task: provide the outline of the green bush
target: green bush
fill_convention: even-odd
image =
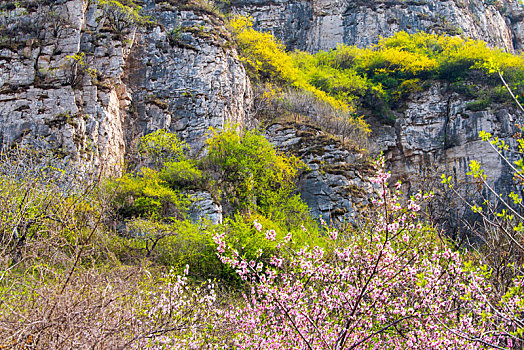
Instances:
[[[164,169],[161,171],[160,176],[171,188],[180,189],[184,188],[197,187],[203,183],[203,174],[201,170],[197,168],[196,160],[188,159],[176,162],[166,162],[164,165]]]
[[[202,279],[218,279],[229,284],[237,284],[241,282],[235,272],[220,262],[216,255],[216,245],[213,240],[213,236],[218,232],[225,233],[230,244],[238,250],[239,254],[247,258],[254,259],[258,257],[265,259],[278,249],[275,242],[268,241],[265,236],[267,230],[273,230],[277,232],[289,232],[293,238],[293,246],[301,247],[305,244],[323,245],[326,241],[315,223],[310,220],[306,220],[303,225],[296,225],[290,228],[285,222],[278,220],[270,220],[262,214],[234,215],[226,219],[223,225],[199,224],[186,220],[175,220],[169,223],[146,219],[135,219],[128,222],[127,227],[127,233],[122,244],[132,251],[138,252],[160,265],[179,269],[188,264],[192,276]],[[255,221],[263,225],[264,231],[258,231],[254,225]],[[120,251],[121,259],[128,253]]]
[[[120,34],[134,26],[145,24],[149,22],[148,18],[141,15],[142,8],[136,4],[131,0],[96,0],[102,9],[104,14],[108,21],[110,26],[115,32]]]
[[[127,219],[136,217],[162,219],[180,219],[185,217],[186,211],[190,201],[189,197],[180,193],[180,191],[170,188],[168,184],[163,178],[162,172],[148,168],[143,168],[135,175],[127,174],[120,178],[109,182],[109,188],[117,194],[114,197],[113,204],[114,208],[119,216]]]
[[[201,185],[203,174],[197,167],[197,161],[187,158],[186,153],[189,149],[185,142],[181,141],[176,134],[160,130],[142,137],[139,147],[139,151],[145,163],[152,165],[154,167],[143,167],[133,174],[127,174],[117,179],[109,181],[109,187],[116,192],[113,202],[113,206],[119,216],[125,219],[138,217],[162,220],[168,220],[181,219],[185,217],[188,206],[191,202],[190,196],[182,194],[181,190]]]
[[[161,131],[143,137],[139,148],[147,160],[154,160],[155,168],[143,167],[134,173],[127,174],[120,178],[109,182],[108,188],[115,192],[113,207],[120,218],[125,220],[126,230],[115,244],[116,254],[122,258],[135,255],[146,257],[159,265],[179,267],[188,264],[196,277],[221,279],[236,283],[236,275],[216,258],[216,248],[211,237],[218,231],[225,231],[246,254],[267,254],[275,247],[263,239],[264,234],[255,230],[253,223],[254,218],[279,231],[292,231],[300,243],[308,242],[318,235],[318,227],[310,216],[308,207],[295,192],[295,181],[299,171],[305,167],[296,157],[279,154],[263,136],[253,130],[239,132],[233,126],[221,131],[211,130],[211,137],[208,141],[207,155],[199,161],[185,157],[187,146],[174,135]],[[192,223],[185,214],[192,199],[182,193],[183,188],[204,188],[212,182],[217,196],[221,197],[226,216],[224,225],[212,225],[206,222]],[[123,246],[128,246],[128,252],[119,249]]]
[[[208,147],[208,153],[205,160],[207,166],[215,172],[219,186],[222,191],[222,200],[233,212],[257,210],[268,213],[273,209],[269,206],[274,203],[285,202],[294,191],[294,181],[300,169],[304,168],[303,163],[295,157],[278,154],[271,144],[260,134],[252,130],[237,132],[234,127],[228,127],[221,132],[211,129],[211,138],[207,141]]]
[[[175,133],[171,133],[163,129],[157,131],[143,136],[140,141],[139,150],[140,155],[147,161],[151,162],[157,166],[161,166],[166,162],[180,161],[186,159],[186,153],[189,149],[185,142],[181,141]]]
[[[491,102],[488,98],[483,98],[485,99],[482,99],[467,103],[466,108],[467,110],[476,111],[481,111],[486,109],[490,106]]]
[[[252,28],[253,24],[250,18],[239,16],[235,16],[230,21],[230,25],[240,51],[242,60],[250,73],[253,80],[260,82],[274,82],[280,85],[291,86],[297,89],[307,91],[314,95],[320,100],[336,108],[347,110],[349,107],[347,103],[336,98],[315,87],[309,82],[305,78],[301,71],[296,65],[292,57],[285,51],[285,47],[272,34],[259,32]]]

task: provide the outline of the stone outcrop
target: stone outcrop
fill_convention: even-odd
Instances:
[[[191,196],[193,201],[189,209],[188,215],[194,222],[198,222],[204,220],[208,220],[212,224],[221,224],[223,220],[223,212],[222,207],[212,196],[209,192],[203,191],[194,191],[186,193]]]
[[[434,82],[428,90],[414,93],[407,99],[405,109],[396,113],[395,125],[374,125],[372,138],[379,151],[384,151],[392,173],[393,181],[400,180],[405,184],[408,190],[414,191],[424,187],[428,189],[438,186],[442,172],[453,177],[454,182],[459,184],[458,190],[475,192],[475,186],[459,186],[467,182],[472,182],[471,177],[466,176],[471,160],[480,161],[489,181],[499,193],[509,193],[514,189],[513,172],[488,142],[483,142],[479,137],[479,131],[490,132],[511,145],[515,142],[512,137],[517,130],[516,124],[522,124],[524,118],[510,101],[506,104],[494,103],[483,109],[469,108],[476,101],[452,90],[447,83]],[[464,209],[464,203],[460,202],[457,207]],[[489,193],[484,190],[483,194],[490,197]],[[511,153],[505,155],[511,158]]]
[[[142,32],[131,54],[128,64],[126,83],[132,92],[132,107],[133,115],[130,119],[134,124],[129,129],[140,135],[164,128],[176,133],[190,145],[194,155],[203,148],[206,133],[210,127],[219,128],[228,123],[249,124],[249,113],[252,103],[252,94],[250,82],[235,50],[230,47],[230,35],[225,29],[223,20],[215,14],[206,11],[190,10],[180,10],[166,3],[155,6],[150,5],[151,11],[158,23],[152,30]]]
[[[118,172],[123,164],[125,154],[131,150],[137,138],[145,133],[164,128],[179,132],[196,153],[201,149],[208,127],[220,127],[229,122],[245,123],[248,118],[252,95],[249,81],[234,49],[227,47],[223,22],[217,15],[194,8],[181,10],[166,3],[155,5],[153,0],[144,4],[151,23],[139,26],[131,21],[116,24],[110,22],[105,11],[87,0],[63,0],[54,2],[36,1],[26,8],[19,8],[6,2],[0,20],[4,26],[0,48],[0,137],[3,146],[41,143],[82,166],[91,165],[106,172]]]
[[[368,178],[373,172],[373,168],[360,151],[346,147],[338,140],[315,127],[307,124],[289,122],[272,124],[266,130],[266,136],[280,152],[293,154],[301,159],[307,166],[309,170],[302,174],[298,183],[298,192],[311,209],[312,216],[337,225],[354,222],[357,210],[369,205],[369,196],[374,190]]]
[[[511,52],[524,49],[524,31],[522,27],[523,9],[518,0],[501,0],[494,2],[471,0],[447,0],[443,1],[421,0],[412,1],[386,0],[270,0],[237,0],[232,2],[234,11],[254,18],[256,28],[273,32],[290,49],[298,49],[312,52],[333,49],[340,43],[362,47],[378,42],[380,37],[388,37],[399,31],[414,33],[418,31],[433,32],[440,34],[459,35],[487,41],[490,45],[499,47]]]
[[[162,128],[178,133],[190,146],[195,156],[202,150],[209,126],[219,128],[230,122],[249,126],[253,97],[248,77],[230,41],[223,19],[210,8],[192,2],[143,0],[142,4],[148,19],[139,25],[129,19],[118,25],[111,23],[106,12],[92,1],[82,0],[35,1],[24,7],[17,7],[11,2],[1,1],[0,70],[0,141],[3,148],[16,144],[27,144],[47,147],[82,168],[94,167],[107,173],[119,172],[126,157],[131,155],[140,136]],[[334,48],[339,43],[362,46],[377,42],[379,36],[389,36],[399,30],[459,34],[486,40],[492,45],[514,51],[524,49],[524,12],[517,0],[500,0],[492,4],[474,0],[421,1],[277,0],[239,0],[230,2],[234,11],[252,15],[258,28],[273,31],[288,47],[312,51]],[[507,187],[512,176],[495,152],[477,137],[480,130],[490,131],[510,143],[518,115],[510,105],[495,104],[484,110],[474,111],[469,107],[473,101],[455,92],[444,83],[434,82],[428,90],[413,93],[405,102],[405,107],[398,111],[393,126],[381,121],[373,124],[373,140],[377,149],[385,152],[395,177],[416,189],[421,176],[438,164],[443,165],[433,173],[447,172],[459,181],[463,180],[470,160],[477,159],[486,167],[498,190]],[[367,206],[366,194],[372,191],[366,180],[370,170],[358,151],[345,148],[340,142],[311,126],[292,123],[271,124],[266,135],[281,151],[294,153],[308,165],[310,170],[300,178],[299,191],[316,216],[334,222],[352,221],[356,206]],[[194,219],[204,215],[220,222],[220,210],[206,194],[202,194],[201,211],[195,210]]]
[[[121,105],[126,102],[126,90],[121,86],[122,68],[131,48],[120,40],[115,40],[112,34],[97,27],[96,12],[81,0],[74,0],[48,5],[40,4],[35,8],[24,10],[17,9],[6,12],[3,19],[6,23],[4,37],[0,52],[0,99],[1,103],[0,118],[0,134],[3,147],[18,143],[27,144],[40,143],[83,165],[93,162],[96,167],[117,168],[122,164],[125,148],[123,136],[123,117]],[[96,29],[96,43],[89,37],[85,33]],[[92,46],[93,54],[81,56],[80,53],[88,51],[87,46]]]

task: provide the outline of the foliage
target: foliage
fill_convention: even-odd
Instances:
[[[74,87],[78,86],[87,72],[92,82],[96,84],[98,82],[100,74],[98,70],[92,67],[86,60],[86,56],[84,52],[80,52],[72,55],[66,56],[65,59],[69,63],[70,67],[70,72],[69,83]]]
[[[235,211],[243,211],[258,210],[267,215],[277,215],[280,204],[294,198],[294,181],[300,169],[304,167],[303,163],[294,156],[279,155],[269,142],[260,134],[252,130],[236,131],[234,127],[230,126],[221,132],[211,129],[211,136],[208,140],[208,153],[206,159],[208,166],[218,173],[218,185],[223,190],[222,197],[226,205],[231,207]]]
[[[260,106],[270,109],[258,108],[259,115],[270,114],[274,104],[287,113],[296,114],[296,110],[301,109],[300,101],[289,100],[289,96],[309,96],[310,107],[322,103],[332,108],[324,108],[324,114],[319,117],[311,113],[301,113],[330,131],[346,137],[346,130],[360,130],[354,138],[359,139],[365,138],[369,128],[355,111],[370,109],[387,118],[391,107],[401,103],[408,94],[427,88],[431,80],[442,79],[452,84],[469,79],[470,75],[481,72],[488,90],[498,90],[498,80],[485,67],[488,62],[497,62],[511,86],[518,91],[517,98],[522,99],[524,88],[524,57],[513,55],[489,48],[481,41],[423,33],[410,34],[400,32],[389,38],[384,38],[376,45],[366,48],[340,45],[334,50],[312,54],[297,51],[292,53],[286,52],[285,47],[269,33],[254,31],[251,19],[237,15],[229,21],[242,58],[252,77],[262,91]],[[499,100],[507,101],[507,96],[497,95]],[[484,105],[478,104],[471,108],[480,108]],[[497,94],[488,91],[487,95]]]
[[[177,268],[187,264],[193,270],[193,276],[207,278],[211,277],[216,278],[222,278],[220,264],[216,257],[214,246],[211,235],[207,232],[202,232],[203,226],[197,223],[194,223],[189,220],[173,220],[170,222],[164,222],[157,220],[136,218],[127,222],[127,229],[128,233],[124,236],[125,244],[135,251],[142,252],[153,261],[162,266],[167,266]],[[123,258],[127,252],[122,252]],[[208,229],[212,229],[211,224]]]
[[[132,296],[132,278],[125,279],[127,272],[112,270],[112,276],[97,268],[102,264],[111,264],[115,259],[110,249],[111,233],[105,224],[108,214],[108,195],[95,183],[96,177],[82,172],[63,162],[44,149],[15,147],[7,153],[3,153],[0,168],[0,242],[0,320],[2,332],[0,347],[11,348],[71,348],[81,344],[105,347],[121,346],[128,326],[132,323],[132,310],[127,305],[128,298]],[[108,279],[112,281],[112,295],[108,296]],[[122,294],[122,286],[130,287]],[[111,336],[99,337],[110,332]]]
[[[273,34],[258,32],[252,28],[252,21],[248,18],[237,16],[231,19],[230,24],[242,54],[242,59],[246,64],[253,78],[263,81],[273,81],[291,85],[298,89],[304,90],[309,92],[316,96],[319,100],[326,102],[335,108],[347,109],[348,105],[344,102],[336,99],[316,88],[305,80],[299,69],[295,65],[291,56],[285,52],[284,46],[274,38]]]
[[[196,160],[186,159],[176,162],[172,161],[164,163],[164,168],[159,176],[172,188],[179,189],[183,188],[198,187],[198,185],[204,183],[203,174],[201,170],[197,168]]]
[[[489,283],[489,270],[466,261],[445,242],[437,238],[433,229],[416,222],[421,207],[419,201],[432,195],[419,193],[404,204],[400,203],[399,183],[394,193],[390,194],[386,182],[390,175],[380,171],[373,181],[381,188],[380,197],[374,201],[377,215],[366,218],[369,224],[347,233],[329,230],[326,237],[332,248],[305,246],[301,249],[294,249],[287,245],[294,238],[290,233],[281,239],[272,229],[265,232],[266,239],[290,254],[282,255],[276,253],[267,260],[246,260],[239,251],[227,244],[225,235],[214,236],[221,259],[251,285],[250,293],[244,296],[244,305],[236,309],[230,319],[235,332],[234,345],[245,350],[255,347],[267,349],[287,348],[296,349],[412,348],[416,349],[441,348],[474,349],[488,347],[510,348],[522,342],[519,315],[522,311],[521,288],[524,280],[520,278],[514,281],[514,288],[502,297],[493,296]],[[255,221],[254,226],[262,232],[262,226]]]
[[[466,105],[466,109],[473,111],[478,111],[485,110],[490,104],[490,102],[486,99],[483,99],[479,100],[470,102]]]
[[[189,149],[185,142],[181,141],[175,133],[171,133],[163,129],[147,134],[140,139],[139,152],[146,160],[151,162],[156,166],[160,166],[167,162],[183,161],[186,158],[185,153]]]
[[[216,256],[210,232],[229,232],[238,245],[242,245],[252,255],[259,250],[266,254],[273,248],[264,246],[255,232],[246,231],[245,217],[234,213],[251,213],[265,222],[272,222],[276,229],[296,230],[302,224],[314,231],[316,226],[309,215],[309,209],[295,192],[295,179],[300,169],[305,166],[296,158],[280,155],[263,136],[254,131],[239,132],[231,126],[222,131],[211,130],[212,136],[208,141],[207,155],[199,161],[187,157],[188,147],[174,135],[161,130],[142,137],[139,149],[144,163],[155,165],[151,167],[142,166],[134,173],[130,173],[111,181],[108,186],[115,194],[112,201],[117,217],[126,220],[120,243],[129,246],[130,252],[118,251],[118,256],[125,259],[143,254],[154,262],[166,266],[178,266],[187,264],[202,277],[212,277],[231,282],[236,280],[230,269],[223,268]],[[188,208],[193,200],[190,195],[184,194],[184,190],[207,188],[214,192],[215,197],[221,196],[226,217],[224,225],[212,225],[206,222],[192,223],[186,216]],[[304,236],[303,242],[312,240]]]
[[[171,222],[162,222],[158,220],[137,218],[127,222],[127,233],[120,239],[123,245],[128,247],[129,251],[119,251],[118,256],[122,259],[129,259],[141,254],[147,257],[159,265],[179,268],[186,265],[190,267],[192,277],[203,279],[211,278],[220,281],[222,285],[241,286],[241,281],[233,270],[220,262],[216,254],[216,247],[213,238],[217,233],[225,234],[229,244],[237,249],[245,258],[250,260],[260,256],[266,258],[277,249],[276,245],[266,240],[264,233],[253,227],[253,220],[258,222],[278,233],[285,230],[292,232],[297,246],[315,242],[322,244],[322,240],[313,221],[305,221],[306,226],[289,227],[285,222],[273,221],[260,214],[255,214],[248,216],[239,214],[225,218],[223,225],[213,225],[206,222],[194,223],[189,220],[171,220]]]
[[[514,275],[505,290],[501,291],[496,283],[496,271],[456,250],[431,227],[420,222],[422,201],[431,199],[431,194],[419,193],[403,202],[400,183],[391,191],[387,185],[389,174],[380,170],[372,180],[378,193],[369,212],[354,226],[338,231],[326,226],[318,232],[310,221],[290,227],[279,218],[274,221],[258,213],[232,216],[224,225],[197,225],[185,220],[158,220],[154,217],[136,218],[127,222],[127,233],[118,235],[101,222],[113,220],[106,210],[114,194],[92,186],[87,192],[81,187],[66,187],[81,182],[61,181],[58,168],[43,167],[28,171],[36,163],[25,157],[19,162],[1,163],[0,200],[0,226],[4,241],[0,253],[0,298],[1,346],[58,348],[84,345],[93,348],[226,348],[297,349],[438,348],[475,349],[493,347],[509,349],[522,347],[523,278]],[[235,277],[243,282],[240,294],[230,294],[216,281],[196,282],[189,279],[189,272],[200,278],[212,275],[231,280]],[[232,157],[231,168],[243,175],[239,164],[261,172],[241,158]],[[257,135],[227,134],[252,146]],[[506,145],[487,134],[481,135],[498,149],[507,149]],[[471,176],[485,179],[479,163],[472,163]],[[163,170],[143,169],[156,179]],[[259,145],[273,161],[278,154]],[[126,251],[139,257],[134,260],[123,260]],[[21,237],[25,231],[25,239],[8,243],[5,239]],[[166,274],[159,265],[174,267]],[[511,199],[522,203],[521,197],[512,193]],[[524,167],[521,162],[515,165],[516,171]]]
[[[172,189],[164,179],[166,177],[162,172],[149,168],[144,167],[135,175],[127,174],[120,178],[115,180],[109,184],[109,188],[113,189],[116,193],[113,203],[116,211],[123,218],[143,217],[147,218],[168,219],[173,219],[184,218],[190,199],[179,191]]]
[[[493,151],[498,154],[505,166],[513,172],[514,183],[507,184],[514,190],[510,193],[500,194],[479,161],[475,160],[470,161],[467,175],[473,179],[477,195],[476,197],[465,197],[459,187],[455,185],[452,177],[442,174],[442,183],[452,191],[458,197],[482,220],[482,224],[470,228],[469,234],[483,243],[474,247],[472,255],[476,260],[478,264],[484,264],[489,272],[488,278],[493,289],[493,294],[503,299],[504,303],[494,304],[494,312],[500,315],[504,315],[508,321],[516,322],[520,325],[512,329],[511,335],[522,338],[521,315],[517,312],[508,312],[508,307],[521,307],[521,303],[510,302],[505,304],[510,298],[522,298],[522,282],[524,274],[524,231],[523,224],[524,220],[522,200],[522,187],[524,176],[524,165],[522,158],[524,151],[524,141],[522,137],[522,126],[518,126],[518,131],[514,136],[514,140],[505,140],[485,131],[479,131],[479,138],[490,145]],[[499,77],[522,114],[524,109],[520,102],[503,76],[499,62],[488,60],[482,64],[489,74],[498,73]],[[517,345],[522,347],[522,340]]]
[[[487,47],[485,43],[481,41],[423,33],[410,34],[400,32],[389,38],[384,38],[376,45],[363,49],[343,45],[339,45],[336,50],[311,55],[304,53],[294,53],[295,60],[304,71],[309,82],[330,94],[343,98],[343,94],[347,94],[350,100],[368,104],[366,100],[383,100],[386,104],[397,101],[411,89],[420,90],[422,81],[432,79],[444,79],[452,82],[462,79],[475,70],[480,70],[488,72],[487,81],[492,74],[483,69],[488,62],[498,62],[500,69],[504,71],[514,86],[520,86],[524,72],[524,58]]]
[[[520,84],[524,75],[524,58],[487,47],[482,41],[422,33],[410,34],[400,32],[389,38],[383,38],[377,45],[362,49],[350,46],[340,45],[334,50],[313,55],[304,52],[286,53],[283,46],[274,39],[271,34],[256,32],[252,27],[250,20],[242,17],[236,17],[231,22],[245,60],[263,79],[275,82],[283,81],[312,92],[311,88],[304,88],[308,83],[344,104],[353,104],[356,100],[370,94],[387,101],[393,97],[398,98],[409,88],[416,87],[421,79],[440,78],[453,80],[466,76],[470,70],[482,69],[489,62],[496,62],[501,70],[505,72],[515,84]]]
[[[145,24],[148,22],[148,19],[140,14],[142,8],[134,3],[132,0],[96,0],[103,10],[103,12],[113,30],[120,34],[128,30],[134,26]]]
[[[186,152],[190,150],[187,145],[179,139],[177,135],[162,129],[142,137],[139,146],[139,152],[145,163],[153,167],[142,167],[134,174],[126,174],[120,178],[108,182],[108,186],[116,193],[113,203],[114,208],[119,216],[123,218],[133,218],[137,217],[164,220],[170,220],[181,219],[185,217],[188,206],[191,202],[190,197],[182,193],[181,189],[197,185],[202,178],[202,172],[197,169],[195,161],[186,158]]]

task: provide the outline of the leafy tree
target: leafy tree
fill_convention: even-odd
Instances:
[[[237,309],[231,318],[235,335],[233,342],[236,346],[246,349],[252,348],[327,349],[404,348],[416,349],[441,348],[474,349],[489,347],[508,349],[523,342],[520,315],[523,310],[520,294],[524,280],[518,278],[513,289],[503,296],[493,294],[489,282],[490,269],[467,262],[459,252],[454,252],[450,244],[436,237],[434,229],[417,221],[423,199],[431,198],[431,194],[418,193],[405,203],[401,202],[400,183],[392,193],[387,186],[388,173],[380,170],[372,180],[381,190],[375,201],[375,210],[367,216],[364,224],[348,232],[338,232],[329,228],[325,238],[332,243],[331,248],[305,246],[301,249],[292,248],[288,245],[293,239],[291,233],[280,239],[273,230],[265,230],[266,241],[276,241],[281,249],[267,260],[256,259],[248,261],[226,242],[225,235],[215,235],[217,249],[223,262],[234,269],[251,286],[250,293],[244,297],[245,304]],[[258,230],[264,232],[263,228],[255,222]]]
[[[295,197],[293,193],[295,188],[294,182],[299,170],[304,168],[303,163],[294,156],[286,156],[278,154],[271,144],[260,134],[252,130],[236,131],[234,127],[230,126],[219,132],[211,128],[211,136],[207,142],[208,146],[208,153],[205,161],[217,174],[218,186],[223,190],[222,197],[226,205],[233,211],[242,211],[259,210],[264,214],[277,215],[275,208]]]
[[[139,146],[139,151],[144,160],[151,167],[143,166],[135,174],[127,174],[122,177],[111,182],[110,187],[114,188],[117,194],[114,200],[115,208],[121,216],[128,219],[136,217],[151,218],[158,220],[171,220],[184,218],[190,201],[189,197],[181,193],[181,189],[199,181],[203,175],[196,167],[196,162],[187,158],[185,153],[189,147],[174,133],[170,133],[162,129],[142,137]]]
[[[185,153],[188,149],[188,147],[184,141],[181,141],[175,133],[171,133],[163,129],[162,129],[146,135],[141,138],[139,148],[139,152],[146,161],[150,161],[154,166],[162,166],[165,162],[181,161],[186,159]]]
[[[120,34],[134,26],[147,23],[148,19],[140,14],[142,8],[134,3],[132,0],[97,0],[102,9],[105,16],[108,20],[111,27],[114,31]]]

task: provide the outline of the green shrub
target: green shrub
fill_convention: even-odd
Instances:
[[[164,164],[164,169],[161,171],[160,176],[171,188],[179,189],[193,187],[197,187],[203,182],[203,175],[201,170],[197,168],[196,160],[187,159],[176,162],[171,161]]]
[[[252,130],[238,132],[231,126],[220,132],[211,129],[211,138],[207,141],[208,147],[208,153],[205,160],[207,166],[216,172],[219,186],[223,192],[221,197],[225,203],[233,212],[254,210],[269,211],[268,203],[273,202],[284,201],[294,192],[294,180],[300,169],[304,167],[303,163],[294,156],[286,156],[279,154],[263,136]]]
[[[490,106],[491,102],[488,98],[483,98],[485,99],[482,99],[467,103],[466,108],[467,110],[476,111],[480,111],[485,110]]]
[[[272,81],[276,83],[291,86],[298,89],[307,91],[313,94],[320,100],[330,104],[335,108],[347,109],[350,107],[343,101],[339,100],[310,84],[303,75],[300,69],[298,69],[292,57],[286,52],[284,47],[272,34],[259,32],[252,28],[252,22],[250,18],[240,16],[236,16],[230,20],[230,25],[241,53],[241,58],[247,67],[253,79],[260,82]]]
[[[189,150],[189,148],[185,142],[181,141],[175,133],[171,133],[163,129],[157,131],[146,135],[141,138],[139,148],[139,152],[143,158],[157,166],[162,166],[163,163],[168,162],[178,161],[186,159],[185,152]]]
[[[113,30],[120,34],[134,26],[140,25],[148,23],[148,19],[140,14],[142,8],[136,4],[131,0],[97,0],[102,9],[104,14]]]
[[[117,213],[123,218],[132,218],[137,217],[161,219],[179,219],[184,217],[190,201],[189,197],[169,187],[167,182],[163,178],[163,174],[156,170],[148,168],[142,168],[137,175],[127,174],[120,178],[110,182],[109,186],[116,194],[113,201],[113,205]]]
[[[311,220],[306,220],[304,224],[289,228],[284,221],[276,220],[271,220],[261,214],[253,214],[243,215],[237,214],[225,219],[223,225],[197,224],[187,220],[175,220],[169,223],[146,219],[135,219],[128,222],[127,227],[128,234],[123,238],[128,249],[142,254],[158,264],[179,269],[188,264],[192,276],[205,279],[209,278],[218,279],[229,284],[235,284],[240,283],[234,271],[220,262],[216,255],[216,245],[213,240],[213,236],[218,232],[226,233],[228,242],[237,249],[242,256],[253,259],[257,257],[266,258],[277,249],[276,244],[265,239],[266,230],[275,230],[275,232],[291,232],[294,246],[301,247],[305,244],[314,244],[323,245],[324,240],[317,227]],[[255,220],[264,226],[264,231],[258,231],[254,225]],[[121,252],[122,258],[127,252]]]
[[[518,99],[522,99],[524,75],[524,57],[509,54],[497,49],[491,49],[482,41],[423,33],[410,34],[400,32],[389,38],[383,38],[377,44],[367,48],[360,48],[340,45],[334,50],[312,54],[301,52],[287,53],[282,45],[269,33],[259,33],[253,29],[250,20],[243,17],[235,17],[231,22],[244,61],[255,80],[272,83],[282,87],[291,86],[301,91],[309,92],[319,100],[352,112],[363,106],[381,114],[388,113],[390,102],[396,102],[413,88],[417,91],[424,86],[423,81],[434,79],[442,79],[452,83],[466,79],[474,72],[482,72],[487,84],[492,74],[484,67],[491,62],[496,62],[511,87],[520,92]]]
[[[186,153],[189,149],[185,142],[181,141],[176,134],[161,130],[142,136],[139,147],[139,151],[145,163],[154,167],[141,167],[135,174],[127,174],[118,179],[113,180],[109,182],[109,187],[116,191],[113,203],[114,208],[121,217],[127,219],[137,217],[171,221],[184,218],[191,200],[189,196],[182,193],[181,190],[193,187],[197,188],[203,185],[203,174],[197,167],[197,161],[187,158]]]
[[[488,91],[489,98],[492,102],[501,103],[511,101],[511,97],[507,90],[506,90],[504,86],[496,86]]]

